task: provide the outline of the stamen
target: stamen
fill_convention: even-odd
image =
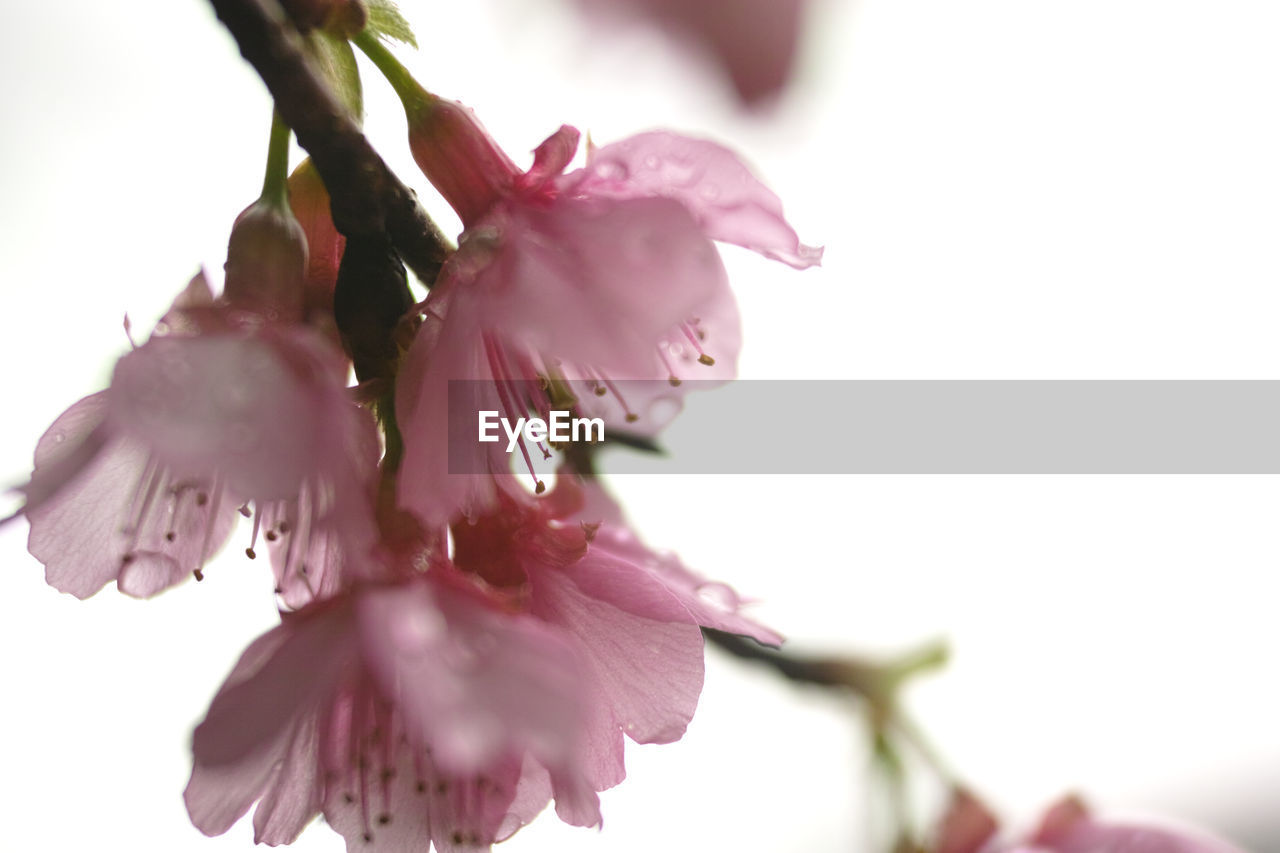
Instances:
[[[698,329],[697,335],[689,323],[681,323],[680,326],[683,332],[693,347],[699,354],[697,361],[702,364],[707,366],[711,366],[715,364],[715,359],[703,351],[699,341],[705,337],[705,333]]]
[[[156,495],[165,477],[164,472],[156,465],[149,461],[143,475],[147,480],[145,488],[145,493],[131,523],[131,529],[125,528],[132,535],[125,551],[132,552],[136,550]]]
[[[172,543],[177,539],[176,527],[179,513],[181,509],[182,500],[189,487],[180,485],[175,487],[171,490],[173,494],[173,504],[171,508],[168,527],[164,535],[165,541]]]
[[[640,419],[638,415],[631,411],[625,400],[612,381],[601,373],[601,378],[608,390],[613,393],[622,407],[625,414],[625,420],[629,423],[633,423]]]
[[[259,511],[253,514],[254,521],[251,536],[251,542],[250,546],[246,548],[245,553],[251,559],[256,559],[256,554],[255,547],[257,543],[258,536],[263,513],[260,507]]]
[[[516,403],[518,396],[513,389],[508,386],[507,376],[498,346],[491,335],[485,334],[483,338],[486,355],[499,397],[500,404],[505,411],[508,421],[514,415],[518,420],[520,410]],[[535,484],[535,494],[542,494],[546,486],[538,477],[522,434],[517,441],[526,466]]]
[[[659,358],[668,372],[668,381],[671,386],[677,387],[681,384],[682,380],[675,375],[674,369],[667,357],[662,344],[656,348]]]
[[[195,569],[196,579],[200,580],[203,576],[201,571],[204,561],[208,558],[216,521],[220,510],[223,493],[223,484],[220,478],[214,481],[211,505],[207,511],[205,526],[202,542],[197,558],[200,564]]]

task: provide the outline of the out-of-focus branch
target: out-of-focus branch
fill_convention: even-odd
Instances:
[[[905,738],[941,777],[952,780],[953,775],[914,723],[898,706],[899,689],[904,681],[922,672],[938,668],[946,663],[950,653],[944,642],[936,641],[886,661],[876,662],[848,656],[809,656],[792,654],[762,645],[749,638],[703,627],[702,632],[708,641],[732,656],[766,666],[793,682],[834,689],[850,693],[866,702],[874,731],[892,729]]]
[[[417,277],[430,287],[451,247],[418,203],[415,194],[394,175],[374,149],[320,75],[309,65],[301,37],[277,0],[210,0],[215,12],[237,42],[243,57],[257,70],[274,99],[279,113],[296,135],[301,146],[308,151],[329,192],[334,224],[343,235],[372,237],[385,234]]]
[[[942,666],[948,658],[948,649],[943,642],[932,643],[894,659],[880,663],[844,656],[807,656],[790,654],[758,643],[748,638],[704,627],[703,633],[709,642],[735,657],[766,665],[790,680],[801,683],[849,690],[865,699],[876,708],[892,703],[901,682],[906,678],[922,671]]]

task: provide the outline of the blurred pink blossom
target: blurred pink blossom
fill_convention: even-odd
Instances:
[[[193,738],[194,768],[184,796],[194,825],[209,835],[224,833],[257,801],[254,822],[256,842],[289,844],[319,812],[352,846],[371,841],[385,851],[473,850],[503,839],[534,817],[553,795],[561,818],[580,825],[599,824],[598,800],[578,762],[582,708],[581,667],[572,644],[535,618],[504,611],[445,565],[391,585],[363,585],[346,594],[283,616],[281,625],[250,645],[220,690]]]
[[[122,592],[141,597],[153,595],[195,573],[225,541],[239,510],[254,517],[251,553],[259,536],[289,546],[276,565],[278,585],[289,603],[297,605],[333,585],[320,576],[309,577],[303,554],[337,528],[352,548],[372,546],[373,520],[361,496],[370,488],[379,450],[372,419],[349,400],[334,363],[341,357],[307,328],[264,322],[260,316],[215,303],[202,276],[196,278],[148,341],[118,360],[109,389],[82,399],[58,418],[37,444],[32,480],[24,488],[30,552],[45,565],[48,583],[83,599],[114,579]]]
[[[778,94],[789,80],[794,67],[806,4],[805,0],[700,0],[696,2],[677,0],[578,0],[587,10],[598,15],[645,18],[702,51],[724,69],[742,101],[748,104],[758,103]]]
[[[1150,822],[1128,822],[1105,820],[1095,818],[1078,798],[1068,797],[1051,807],[1042,818],[1039,827],[1026,838],[1016,843],[995,843],[981,849],[993,853],[1109,853],[1245,853],[1240,848],[1195,829],[1160,825]]]

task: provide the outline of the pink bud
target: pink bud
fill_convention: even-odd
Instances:
[[[509,193],[521,172],[490,136],[470,109],[456,102],[439,98],[421,90],[421,98],[405,101],[409,127],[409,141],[414,158],[429,180],[458,214],[466,227],[472,226],[503,196]]]

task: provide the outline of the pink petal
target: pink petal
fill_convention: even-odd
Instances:
[[[122,358],[116,367],[109,398],[109,420],[113,431],[129,435],[147,447],[159,463],[183,476],[221,470],[233,492],[258,501],[291,497],[311,471],[311,463],[319,457],[309,428],[323,416],[303,385],[291,375],[288,366],[265,341],[227,334],[186,338],[157,338]]]
[[[576,751],[580,697],[579,663],[568,644],[535,620],[497,611],[463,589],[441,584],[417,583],[367,592],[361,599],[359,609],[366,663],[403,714],[412,742],[431,744],[433,759],[445,774],[464,774],[478,771],[507,756],[527,751],[551,767],[566,766]]]
[[[622,779],[622,732],[640,743],[665,743],[680,738],[694,712],[703,679],[703,640],[687,611],[661,584],[633,565],[589,549],[587,556],[564,569],[545,569],[530,576],[533,593],[532,613],[574,636],[585,656],[589,674],[585,684],[591,718],[587,724],[586,774],[597,790],[609,787]]]
[[[596,479],[582,481],[577,487],[582,490],[584,502],[573,518],[587,524],[600,523],[590,547],[613,558],[629,562],[651,575],[679,602],[698,625],[752,638],[766,645],[779,646],[784,638],[740,612],[746,602],[727,584],[707,580],[688,569],[674,553],[651,550],[630,528],[619,506]],[[559,484],[572,488],[572,474],[562,472]]]
[[[316,759],[318,746],[317,723],[315,716],[308,714],[290,731],[283,755],[254,813],[255,843],[264,843],[272,846],[292,843],[321,810],[323,782]]]
[[[497,256],[477,273],[475,286],[484,299],[477,321],[500,333],[505,340],[534,352],[602,369],[618,378],[648,378],[657,374],[656,345],[674,328],[710,302],[725,285],[725,272],[717,252],[680,205],[656,197],[616,200],[561,199],[547,207],[512,203],[506,209],[507,216],[489,223],[498,230]]]
[[[728,286],[716,292],[706,305],[699,307],[688,323],[667,333],[657,347],[660,358],[652,378],[641,380],[617,380],[609,387],[598,382],[593,372],[577,370],[571,365],[563,365],[563,371],[577,397],[581,416],[603,418],[606,435],[623,432],[641,436],[656,436],[682,411],[686,395],[692,391],[710,390],[736,377],[741,342],[741,328],[736,302]],[[715,361],[709,365],[697,359],[704,354]],[[698,347],[694,347],[688,336],[691,332],[697,339]]]
[[[358,651],[350,609],[344,601],[336,605],[323,605],[297,614],[285,615],[283,624],[258,640],[246,651],[212,702],[204,721],[194,730],[193,751],[197,765],[211,767],[231,765],[250,760],[264,750],[280,749],[285,735],[303,711],[320,706],[354,665]]]
[[[46,566],[46,580],[57,589],[84,599],[117,578],[122,592],[146,598],[186,578],[223,545],[235,521],[234,507],[218,499],[218,487],[203,480],[179,480],[149,463],[146,451],[134,442],[119,437],[99,444],[106,430],[100,426],[108,405],[105,391],[81,400],[56,420],[37,445],[27,516],[31,525],[27,549]]]
[[[675,35],[685,37],[706,50],[725,69],[742,100],[750,105],[778,94],[792,73],[805,0],[701,0],[693,3],[680,0],[580,0],[584,6],[604,11],[629,11],[643,13]]]
[[[713,142],[688,138],[664,131],[655,130],[591,151],[587,168],[565,176],[561,188],[567,193],[583,196],[606,196],[616,198],[666,197],[682,202],[710,238],[740,245],[799,269],[819,264],[823,249],[804,246],[784,218],[780,199],[766,187],[732,151]]]
[[[226,831],[245,813],[268,785],[276,765],[285,752],[285,740],[283,736],[263,747],[245,752],[242,761],[209,765],[197,751],[189,783],[184,792],[184,799],[193,824],[207,835],[217,835]],[[288,639],[286,626],[281,626],[257,639],[243,654],[219,692],[219,698],[227,690],[251,678]]]
[[[427,525],[439,525],[487,506],[493,499],[495,484],[489,472],[502,472],[508,463],[498,444],[480,444],[468,430],[477,430],[475,412],[502,409],[482,354],[481,331],[473,312],[473,303],[464,298],[456,311],[448,297],[451,285],[443,281],[425,305],[429,315],[406,356],[397,383],[397,414],[406,446],[402,469],[414,474],[398,478],[400,503]]]
[[[526,173],[518,178],[516,184],[519,189],[525,192],[533,192],[539,190],[556,177],[560,175],[572,160],[577,148],[581,133],[572,126],[562,125],[557,131],[538,146],[534,153],[534,163]]]

